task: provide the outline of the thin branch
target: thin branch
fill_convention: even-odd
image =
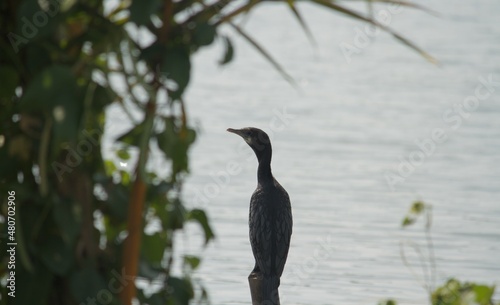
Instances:
[[[427,209],[426,214],[426,228],[425,232],[427,244],[429,254],[429,258],[431,267],[430,273],[431,271],[430,288],[432,292],[434,290],[434,286],[436,282],[436,263],[434,250],[432,238],[431,234],[432,218],[432,213],[431,206],[427,204],[426,209]]]
[[[429,287],[426,282],[427,276],[427,271],[425,267],[424,261],[424,257],[422,253],[419,248],[415,244],[410,241],[407,241],[407,244],[412,247],[417,254],[419,258],[420,262],[423,272],[423,281],[420,280],[419,277],[411,265],[408,261],[406,255],[403,242],[400,243],[400,253],[402,260],[404,264],[409,270],[416,281],[420,283],[420,284],[426,291],[430,292]]]
[[[164,3],[163,17],[162,20],[163,24],[159,32],[159,36],[158,38],[161,43],[165,43],[168,41],[168,37],[170,32],[171,22],[173,14],[173,1],[171,0],[165,0]]]
[[[296,88],[297,86],[296,82],[267,51],[251,37],[238,26],[231,22],[227,23],[232,27],[244,38],[262,54],[272,65],[283,77],[286,81]]]

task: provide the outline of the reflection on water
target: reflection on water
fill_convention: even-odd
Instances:
[[[191,118],[199,123],[200,137],[192,151],[191,175],[185,188],[188,204],[207,208],[218,239],[203,252],[204,261],[198,275],[208,287],[213,304],[249,304],[250,296],[246,278],[253,266],[247,226],[248,203],[256,183],[256,161],[251,151],[241,140],[225,132],[226,128],[252,126],[262,128],[270,133],[273,145],[273,172],[292,198],[295,227],[288,261],[280,290],[284,304],[375,304],[380,298],[395,297],[402,304],[425,304],[426,298],[423,290],[402,263],[399,251],[400,240],[424,242],[421,225],[402,231],[399,225],[411,202],[419,198],[434,205],[433,231],[439,283],[451,275],[466,280],[500,284],[500,264],[498,258],[500,247],[500,125],[500,85],[494,82],[481,95],[476,106],[465,98],[476,95],[480,77],[500,80],[500,30],[496,21],[500,3],[492,0],[457,3],[451,0],[436,2],[426,1],[427,5],[442,13],[440,18],[405,9],[391,16],[390,26],[407,35],[441,62],[439,67],[429,64],[412,51],[382,33],[373,36],[347,61],[341,47],[342,43],[354,43],[358,30],[364,31],[364,25],[310,6],[301,6],[319,44],[318,49],[312,48],[285,6],[268,3],[251,16],[245,26],[287,69],[299,84],[300,90],[292,89],[245,41],[235,40],[237,60],[226,68],[215,65],[222,53],[221,47],[210,48],[198,55],[194,64],[194,78],[187,95]],[[196,227],[189,227],[191,232],[178,237],[181,252],[200,253],[200,233]],[[393,191],[386,181],[393,180]],[[437,129],[441,141],[434,139]]]

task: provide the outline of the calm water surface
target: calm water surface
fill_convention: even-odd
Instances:
[[[426,253],[422,224],[402,231],[399,225],[411,202],[420,199],[433,205],[433,235],[438,284],[452,276],[466,280],[500,284],[500,85],[492,86],[490,96],[479,101],[477,109],[464,112],[461,119],[454,105],[462,104],[467,97],[473,95],[481,77],[500,81],[500,28],[498,22],[500,1],[482,0],[471,2],[447,0],[423,3],[442,14],[439,18],[407,9],[391,15],[390,26],[406,35],[438,59],[441,66],[430,65],[414,52],[382,33],[371,39],[347,61],[340,47],[343,42],[354,45],[357,31],[365,29],[365,25],[311,6],[301,6],[318,42],[318,48],[312,47],[285,6],[274,4],[264,5],[248,18],[244,27],[268,49],[297,81],[299,90],[292,89],[244,40],[235,39],[236,61],[226,67],[219,67],[216,62],[222,57],[222,48],[218,46],[204,50],[195,58],[193,79],[186,98],[190,115],[200,130],[198,140],[191,152],[191,174],[185,187],[187,205],[207,208],[218,239],[204,250],[200,246],[200,231],[196,226],[178,237],[180,253],[201,253],[204,259],[197,275],[208,288],[213,304],[250,304],[247,276],[253,267],[247,224],[249,199],[256,185],[256,159],[241,139],[224,131],[229,127],[255,126],[270,132],[274,151],[272,167],[275,176],[291,195],[294,217],[294,230],[291,247],[280,290],[283,304],[376,304],[381,298],[394,297],[402,304],[426,304],[426,296],[420,284],[422,271],[415,256],[409,252],[409,259],[418,275],[416,279],[402,262],[399,247],[401,241],[414,241]],[[432,154],[423,156],[415,141],[428,141],[437,128],[447,140],[436,144]],[[386,177],[390,174],[397,178],[401,161],[412,157],[418,163],[407,177],[400,177],[391,190]],[[227,172],[228,163],[239,168],[239,173]],[[382,5],[375,8],[375,13],[387,7]]]

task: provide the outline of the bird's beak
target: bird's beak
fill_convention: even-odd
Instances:
[[[227,131],[238,135],[241,136],[243,136],[241,130],[237,129],[228,128]]]

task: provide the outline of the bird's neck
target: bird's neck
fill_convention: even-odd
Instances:
[[[270,166],[271,160],[272,152],[270,147],[266,147],[261,153],[257,155],[257,156],[259,163],[257,177],[258,175],[258,181],[260,185],[271,183],[273,180],[273,178],[271,170],[271,164]]]

